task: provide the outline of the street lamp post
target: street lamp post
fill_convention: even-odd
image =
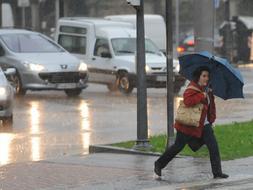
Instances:
[[[137,46],[137,57],[136,61],[137,77],[137,139],[135,147],[135,149],[143,149],[149,148],[148,132],[147,111],[147,97],[146,74],[145,67],[146,63],[145,52],[145,40],[144,19],[144,0],[140,0],[140,6],[136,8],[137,14]]]
[[[144,19],[144,0],[127,0],[128,4],[132,6],[136,9],[137,19],[136,18],[137,34],[137,40],[136,44],[137,48],[136,59],[137,83],[137,137],[136,144],[133,149],[141,149],[141,150],[150,148],[148,137],[148,132],[147,111],[147,92],[146,77],[145,64],[146,60],[145,55],[145,40]]]
[[[173,69],[173,36],[172,25],[173,21],[172,14],[173,9],[172,6],[172,0],[166,0],[166,43],[167,71],[167,138],[168,136],[167,144],[167,148],[174,143],[174,130],[173,126],[174,120],[174,87],[173,80],[174,76]]]

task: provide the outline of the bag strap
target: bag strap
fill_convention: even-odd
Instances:
[[[202,92],[200,89],[194,86],[191,85],[187,87],[187,89],[191,89],[199,92]]]

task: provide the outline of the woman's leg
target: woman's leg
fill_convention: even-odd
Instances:
[[[219,149],[214,133],[211,125],[209,124],[204,126],[203,137],[203,139],[209,151],[211,165],[212,169],[212,172],[215,178],[215,176],[220,176],[222,173],[221,165],[221,161],[220,156]]]
[[[160,156],[158,160],[155,162],[155,166],[158,167],[160,168],[158,169],[163,169],[180,151],[184,148],[189,138],[188,136],[178,131],[176,137],[175,143],[164,152],[162,156]]]

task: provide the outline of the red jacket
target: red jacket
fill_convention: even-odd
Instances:
[[[187,135],[188,135],[200,138],[202,135],[202,133],[206,116],[208,120],[211,124],[214,123],[214,122],[216,118],[216,110],[215,105],[214,96],[212,92],[209,93],[210,100],[210,104],[208,107],[208,103],[207,100],[204,95],[204,94],[193,89],[186,89],[183,95],[184,103],[185,105],[190,107],[191,106],[195,105],[201,102],[204,106],[199,124],[199,127],[192,127],[184,125],[181,124],[176,122],[174,125],[175,128],[179,131]],[[188,85],[190,86],[191,85],[198,88],[202,91],[204,91],[204,89],[194,82],[192,82]]]

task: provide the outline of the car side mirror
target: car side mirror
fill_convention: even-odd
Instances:
[[[101,55],[101,57],[106,58],[112,58],[112,57],[111,53],[107,52],[102,52]]]
[[[7,68],[4,72],[4,73],[6,76],[15,75],[16,73],[16,69],[14,68]]]

